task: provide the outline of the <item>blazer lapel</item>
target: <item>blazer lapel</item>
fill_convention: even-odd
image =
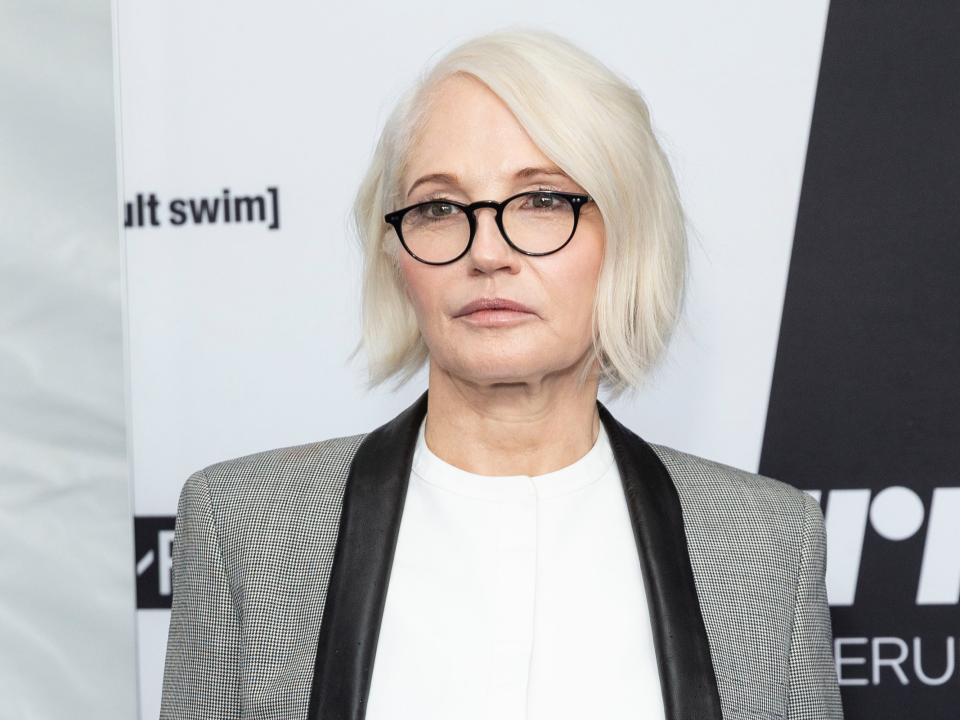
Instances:
[[[354,455],[344,493],[342,513],[321,624],[308,713],[309,720],[364,720],[376,649],[417,435],[428,407],[426,392],[395,418],[367,434]],[[647,443],[619,423],[598,400],[599,415],[608,433],[624,487],[628,509],[638,547],[650,610],[667,720],[721,720],[720,701],[688,553],[679,498],[669,474]]]
[[[354,455],[345,488],[339,530],[321,623],[308,716],[308,720],[363,720],[365,713],[377,643],[419,426],[427,410],[427,391],[417,401],[393,419],[366,435]]]
[[[721,704],[707,637],[691,566],[679,497],[670,475],[649,444],[616,420],[603,404],[598,400],[598,412],[607,432],[622,480],[629,514],[637,543],[651,620],[664,702],[665,717],[669,720],[722,720]]]

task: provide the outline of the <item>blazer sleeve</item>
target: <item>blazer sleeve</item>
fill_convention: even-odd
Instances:
[[[240,717],[239,669],[240,638],[238,613],[230,589],[210,495],[208,479],[204,471],[197,471],[188,478],[180,494],[176,518],[172,557],[172,604],[162,687],[160,720],[234,720]]]
[[[789,658],[789,720],[842,720],[843,715],[832,647],[833,642],[831,620],[825,585],[826,536],[823,516],[818,503],[806,493],[801,493],[804,505],[799,566]]]

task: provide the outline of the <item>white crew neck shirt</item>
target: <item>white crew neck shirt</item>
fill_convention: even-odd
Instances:
[[[443,461],[426,446],[423,421],[419,430],[377,646],[366,715],[367,720],[582,720],[586,718],[664,720],[662,697],[639,556],[616,463],[603,424],[593,447],[573,464],[542,475],[485,476],[471,473]]]

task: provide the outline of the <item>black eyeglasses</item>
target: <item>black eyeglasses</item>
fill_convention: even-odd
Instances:
[[[442,198],[424,201],[389,213],[384,216],[385,221],[393,226],[402,245],[409,254],[419,261],[427,264],[442,265],[455,262],[468,252],[474,239],[477,227],[476,210],[487,207],[495,209],[497,226],[508,245],[519,252],[532,256],[550,255],[565,247],[574,236],[582,207],[593,199],[588,195],[554,191],[529,191],[514,195],[501,202],[483,201],[465,204]]]

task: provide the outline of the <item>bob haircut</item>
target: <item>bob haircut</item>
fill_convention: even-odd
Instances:
[[[368,390],[398,375],[397,387],[407,382],[428,360],[429,354],[410,304],[399,264],[400,246],[394,230],[382,219],[384,214],[398,207],[406,161],[430,108],[431,92],[440,80],[461,72],[481,81],[505,103],[540,150],[594,198],[603,219],[606,245],[593,307],[592,359],[599,359],[599,383],[614,399],[626,390],[637,391],[665,351],[683,306],[688,258],[685,218],[671,167],[652,130],[648,108],[639,91],[585,51],[553,32],[524,28],[500,30],[469,39],[444,55],[402,95],[386,122],[354,202],[353,219],[362,251],[362,335],[350,358],[364,347],[368,361]],[[581,368],[580,381],[584,381],[592,361]]]

